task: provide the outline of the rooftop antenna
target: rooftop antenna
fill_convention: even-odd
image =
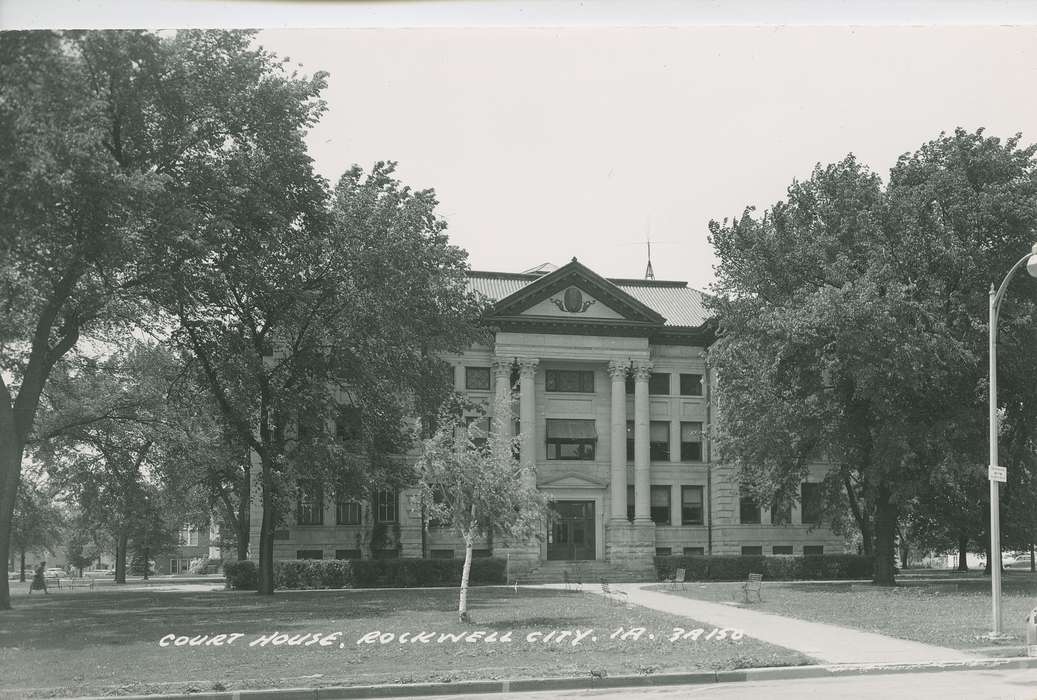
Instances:
[[[646,233],[647,255],[648,260],[645,272],[645,280],[655,280],[655,276],[651,260],[651,251],[650,228],[650,222],[649,220]]]

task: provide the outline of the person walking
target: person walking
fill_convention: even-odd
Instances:
[[[46,562],[40,562],[35,569],[33,579],[30,585],[29,594],[34,590],[38,590],[42,589],[45,594],[48,594],[48,591],[44,574]]]

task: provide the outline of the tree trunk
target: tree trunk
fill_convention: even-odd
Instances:
[[[0,401],[0,560],[7,561],[11,553],[11,541],[14,510],[20,476],[23,447],[23,441],[18,437],[12,407]],[[0,610],[11,609],[8,576],[0,577]],[[6,395],[6,387],[0,386],[4,390],[2,394]],[[4,383],[0,377],[0,385]]]
[[[260,595],[273,595],[274,589],[273,560],[273,540],[275,524],[274,501],[272,490],[273,475],[269,457],[264,453],[261,457],[262,491],[262,519],[260,531],[259,556],[258,568],[259,572],[259,579],[257,591]]]
[[[470,618],[467,606],[467,598],[470,572],[473,555],[473,534],[469,532],[464,537],[466,545],[465,554],[459,598],[459,609],[458,607],[459,621],[462,623],[470,623]]]
[[[126,584],[127,551],[128,535],[124,532],[119,532],[116,537],[116,557],[115,584]]]
[[[251,487],[251,464],[250,457],[248,454],[244,464],[244,476],[243,480],[244,486],[239,498],[239,510],[235,522],[237,537],[237,556],[239,561],[247,559],[248,555],[250,532],[250,513],[252,492]]]
[[[897,510],[895,505],[890,502],[889,487],[885,484],[881,484],[877,490],[877,495],[875,511],[875,552],[873,570],[873,583],[882,586],[896,586],[895,577],[894,557],[895,551],[895,539],[897,524]]]
[[[967,549],[968,539],[964,536],[960,536],[958,542],[958,562],[957,571],[968,571],[967,554]]]
[[[23,547],[20,552],[20,576],[19,581],[23,583],[26,581],[25,571],[26,569],[26,552]]]
[[[1037,571],[1037,561],[1035,561],[1035,547],[1033,543],[1031,543],[1029,548],[1030,558],[1030,569],[1031,573]]]

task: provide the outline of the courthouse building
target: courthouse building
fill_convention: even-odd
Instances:
[[[557,515],[537,545],[486,542],[477,553],[503,555],[537,566],[537,562],[594,560],[629,569],[648,567],[654,555],[747,554],[794,555],[844,552],[844,540],[819,524],[822,464],[813,465],[798,502],[770,510],[741,495],[735,473],[713,462],[708,427],[716,417],[708,355],[714,327],[703,306],[702,294],[682,282],[604,278],[575,260],[557,269],[548,264],[524,273],[470,272],[470,286],[494,302],[484,321],[493,331],[492,343],[452,357],[455,387],[492,412],[496,396],[514,395],[510,420],[503,421],[519,436],[522,459],[533,454],[538,487],[550,496]],[[383,491],[370,505],[314,490],[301,497],[294,521],[278,532],[274,549],[276,558],[346,558],[363,556],[442,557],[463,556],[463,543],[448,531],[434,528],[425,531],[405,492]],[[253,542],[258,543],[258,514],[253,514]]]

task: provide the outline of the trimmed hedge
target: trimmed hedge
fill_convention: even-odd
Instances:
[[[227,587],[232,589],[241,590],[257,590],[258,586],[258,568],[256,562],[250,560],[226,561],[223,567]]]
[[[762,573],[766,580],[813,580],[870,579],[873,572],[873,559],[868,556],[852,554],[833,554],[812,556],[764,556],[748,555],[716,556],[681,556],[655,557],[655,564],[658,580],[670,578],[678,568],[686,569],[686,580],[719,581],[739,581],[747,579],[749,573]]]
[[[282,560],[274,562],[274,585],[280,589],[318,589],[335,588],[460,586],[463,559],[390,559],[366,560]],[[497,558],[473,558],[469,581],[470,585],[485,585],[504,584],[506,560]],[[258,569],[256,561],[226,562],[224,569],[228,588],[256,591],[258,585]]]

